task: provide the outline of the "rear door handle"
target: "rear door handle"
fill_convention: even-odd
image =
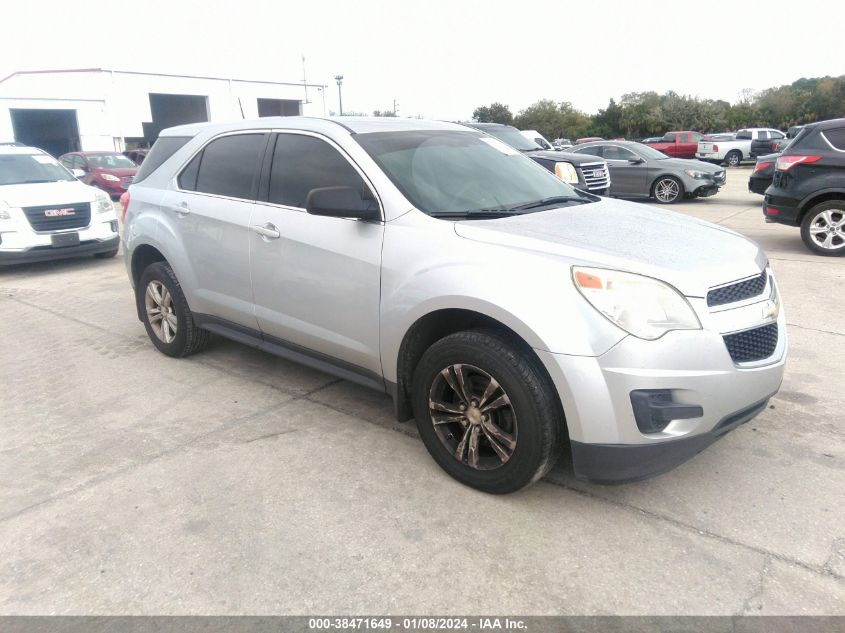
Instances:
[[[174,205],[169,208],[176,213],[181,217],[187,216],[191,212],[188,206],[187,202],[183,201],[178,205]]]
[[[251,225],[250,229],[264,238],[269,239],[278,239],[281,235],[276,226],[269,222],[262,225]]]

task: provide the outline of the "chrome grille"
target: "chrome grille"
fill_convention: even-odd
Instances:
[[[763,293],[767,283],[767,273],[764,271],[757,276],[735,283],[713,289],[708,292],[707,297],[707,303],[708,307],[712,307],[741,301],[755,297]]]
[[[22,209],[33,229],[38,232],[50,232],[71,229],[78,229],[87,227],[90,222],[91,214],[90,203],[80,203],[76,204],[63,204],[33,207],[26,207]]]
[[[778,326],[776,322],[767,325],[736,333],[723,336],[724,341],[732,359],[736,363],[751,362],[766,359],[774,354],[778,340]]]
[[[605,162],[595,162],[593,163],[585,163],[577,166],[583,177],[588,190],[592,191],[605,189],[609,187],[611,182],[608,167]]]

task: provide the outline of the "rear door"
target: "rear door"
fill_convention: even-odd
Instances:
[[[305,210],[305,198],[314,187],[353,186],[372,196],[372,186],[365,182],[362,173],[341,148],[328,139],[312,133],[291,131],[275,134],[267,151],[266,168],[262,184],[262,200],[256,205],[251,222],[254,231],[250,236],[251,263],[256,317],[260,328],[268,340],[305,349],[304,353],[328,357],[374,385],[381,381],[379,338],[380,271],[384,223],[310,215]]]
[[[210,315],[246,327],[257,329],[253,307],[249,255],[250,244],[249,221],[257,191],[259,165],[269,134],[259,131],[223,135],[212,140],[188,162],[176,179],[176,187],[163,195],[161,206],[170,221],[166,224],[176,233],[177,240],[189,255],[190,271],[176,271],[185,286],[190,289],[191,310]]]

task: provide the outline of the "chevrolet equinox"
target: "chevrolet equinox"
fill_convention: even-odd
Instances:
[[[153,344],[167,356],[182,357],[203,349],[211,332],[390,394],[399,421],[414,417],[426,449],[444,470],[464,484],[493,493],[513,492],[545,475],[565,446],[578,478],[607,482],[635,480],[667,471],[759,413],[780,386],[787,348],[785,317],[767,257],[754,242],[714,224],[628,202],[604,199],[574,188],[502,141],[458,124],[396,119],[284,117],[224,124],[193,124],[163,130],[124,198],[124,253],[139,315]]]

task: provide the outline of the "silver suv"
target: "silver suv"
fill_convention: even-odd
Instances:
[[[399,420],[415,419],[426,448],[446,472],[467,485],[498,494],[516,490],[544,476],[565,446],[578,478],[607,482],[639,479],[668,470],[762,411],[781,383],[787,345],[784,314],[766,256],[754,242],[724,228],[669,212],[579,192],[500,140],[460,125],[419,120],[291,117],[225,124],[195,124],[165,130],[142,166],[128,194],[124,236],[126,264],[136,294],[138,314],[155,346],[166,355],[182,357],[202,349],[212,332],[390,394]]]

